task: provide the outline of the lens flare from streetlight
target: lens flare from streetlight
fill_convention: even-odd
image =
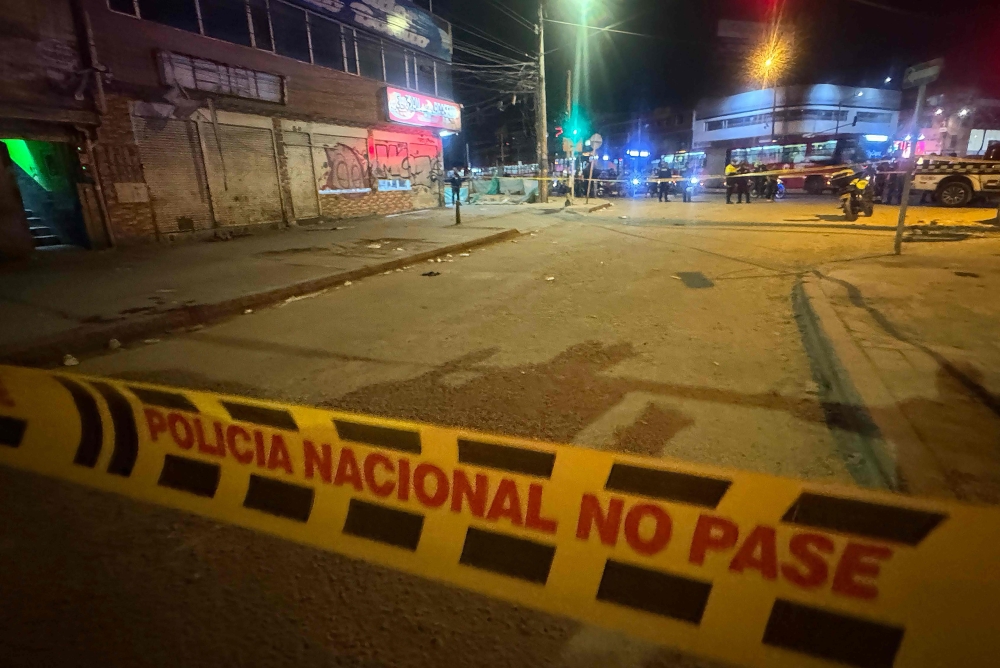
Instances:
[[[792,49],[789,41],[780,34],[772,34],[755,49],[747,63],[747,74],[749,79],[763,88],[781,79],[789,71],[792,61]]]

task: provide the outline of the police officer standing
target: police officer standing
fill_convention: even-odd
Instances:
[[[737,166],[738,160],[734,157],[725,169],[726,181],[726,204],[732,204],[731,198],[733,193],[737,188],[737,178],[739,170]]]
[[[750,167],[745,164],[738,170],[737,187],[737,203],[742,203],[744,196],[747,204],[751,203],[751,198],[750,187],[751,177],[747,176],[750,171]]]
[[[672,185],[671,176],[672,178],[672,172],[665,164],[661,163],[658,173],[658,177],[659,181],[658,186],[658,191],[659,201],[669,203],[669,196],[670,188]]]

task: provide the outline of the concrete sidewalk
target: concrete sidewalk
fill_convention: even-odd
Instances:
[[[830,266],[807,280],[807,291],[837,356],[884,436],[909,491],[1000,505],[1000,302],[999,239],[994,237],[954,243],[909,244],[901,257],[888,256]]]
[[[393,270],[443,254],[452,253],[517,236],[516,224],[538,227],[547,224],[540,210],[463,207],[463,225],[455,227],[453,210],[427,210],[381,218],[353,220],[298,227],[223,241],[183,243],[172,247],[154,245],[97,252],[76,251],[40,252],[20,263],[0,265],[0,361],[48,365],[59,362],[64,354],[78,354],[107,346],[110,339],[142,339],[170,329],[189,327],[373,274]]]

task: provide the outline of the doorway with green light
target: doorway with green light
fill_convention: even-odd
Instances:
[[[38,141],[22,139],[0,139],[6,146],[10,156],[17,186],[22,200],[29,226],[36,248],[54,248],[72,246],[88,248],[90,244],[77,191],[79,163],[74,146],[64,142]]]

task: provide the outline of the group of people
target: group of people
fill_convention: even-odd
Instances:
[[[774,202],[778,189],[778,179],[776,174],[764,174],[769,171],[767,167],[759,163],[753,166],[747,163],[741,163],[736,157],[725,168],[726,184],[726,204],[732,204],[732,194],[737,194],[737,203],[742,205],[744,198],[748,204],[752,202],[752,194],[754,190],[759,197]]]
[[[691,202],[694,189],[689,181],[694,173],[690,170],[685,170],[682,175],[677,171],[665,166],[661,166],[657,174],[658,183],[657,190],[658,198],[660,202],[670,202],[669,196],[672,192],[676,195],[677,191],[679,190],[685,203]],[[682,178],[677,180],[678,175]]]

